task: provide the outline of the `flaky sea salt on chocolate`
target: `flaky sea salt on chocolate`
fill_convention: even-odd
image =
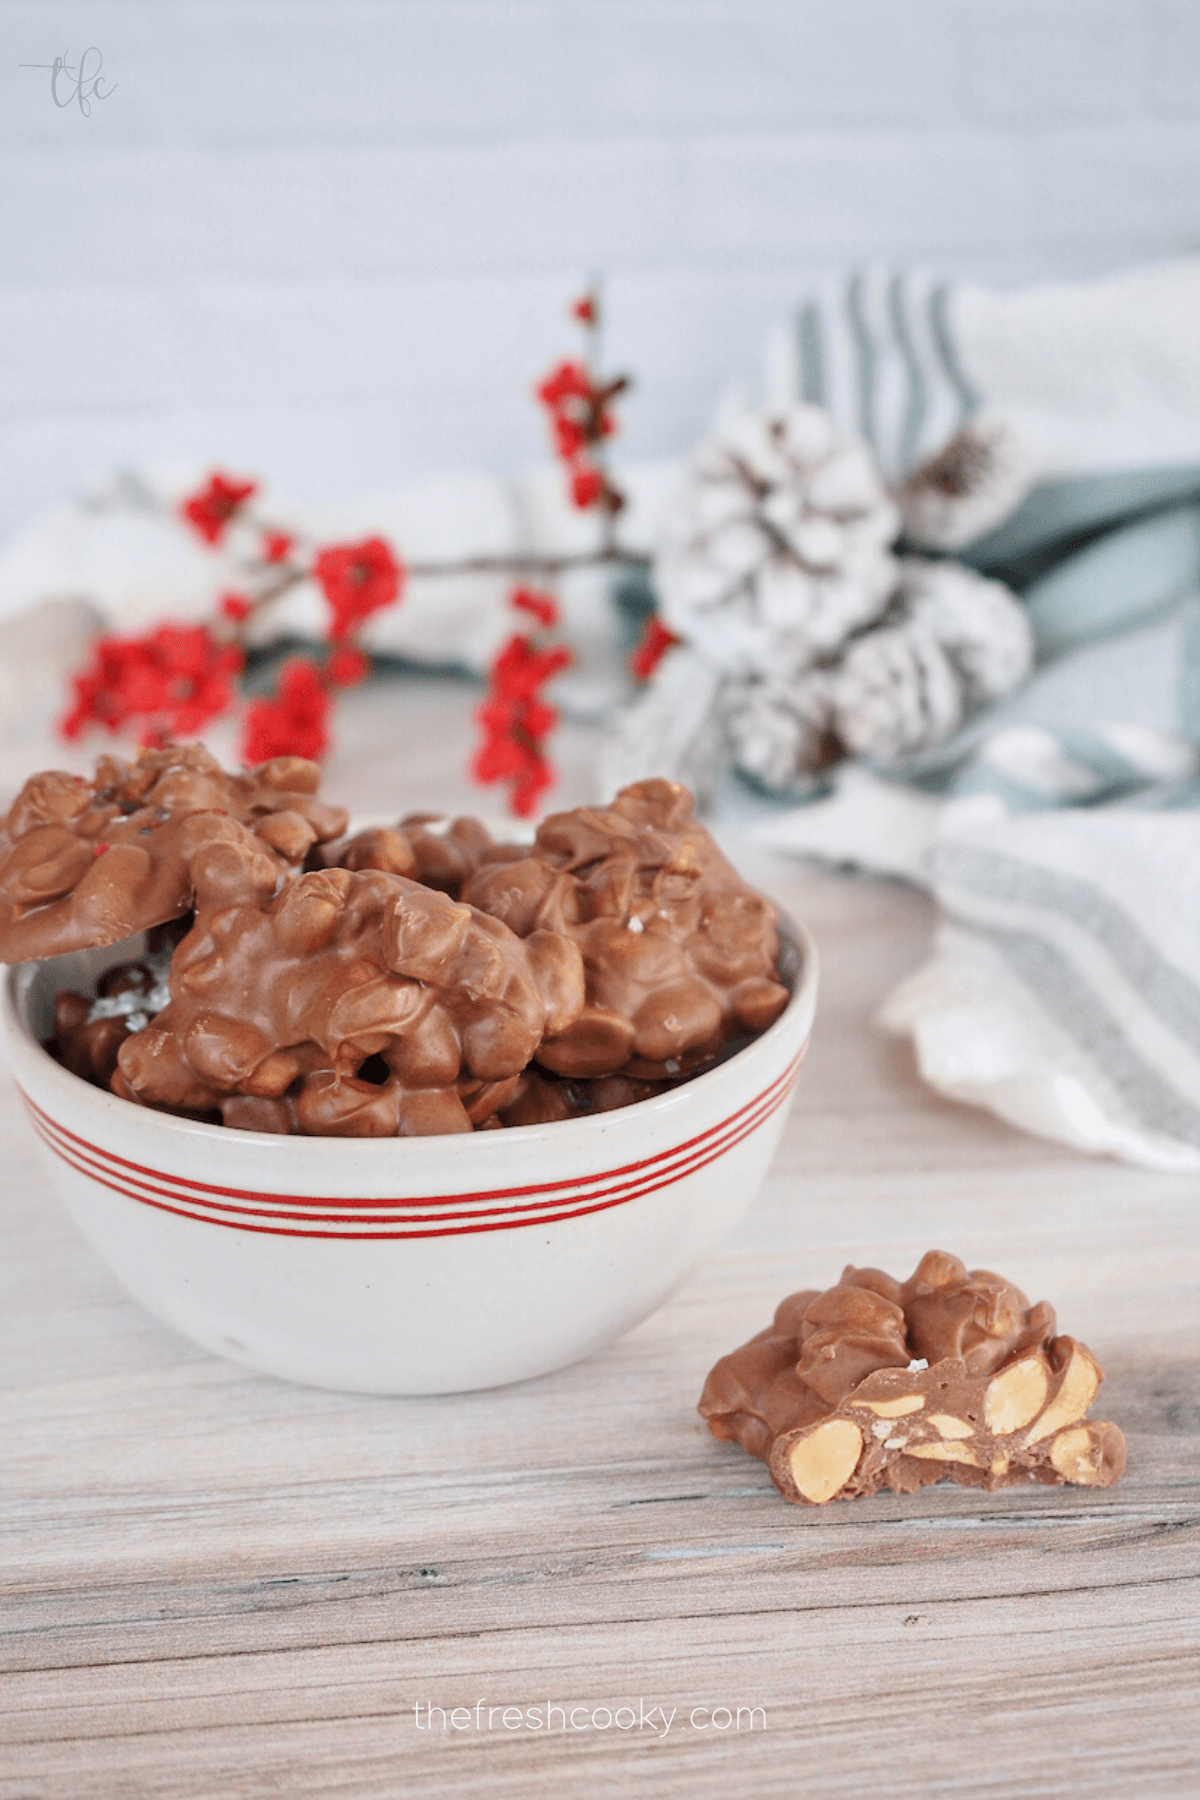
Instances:
[[[771,1327],[717,1363],[706,1382],[698,1408],[716,1437],[734,1440],[765,1461],[779,1490],[793,1503],[816,1504],[889,1490],[905,1494],[942,1479],[990,1489],[1032,1483],[1107,1487],[1124,1471],[1125,1439],[1115,1424],[1086,1418],[1104,1376],[1090,1350],[1067,1335],[1056,1335],[1055,1311],[1046,1301],[1031,1307],[1022,1291],[989,1270],[969,1271],[957,1257],[931,1250],[904,1284],[878,1270],[847,1267],[836,1287],[794,1294],[780,1304]]]

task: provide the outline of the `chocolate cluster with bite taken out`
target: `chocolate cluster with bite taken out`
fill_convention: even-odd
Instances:
[[[776,1487],[794,1504],[817,1504],[889,1490],[906,1494],[941,1479],[990,1489],[1027,1484],[1109,1486],[1125,1469],[1125,1443],[1117,1425],[1085,1417],[1104,1377],[1089,1349],[1057,1331],[1055,1311],[1046,1301],[1030,1306],[1024,1294],[1003,1277],[932,1250],[903,1284],[877,1269],[848,1267],[832,1289],[796,1293],[780,1303],[771,1326],[718,1362],[708,1376],[698,1408],[715,1437],[732,1440],[766,1462]]]

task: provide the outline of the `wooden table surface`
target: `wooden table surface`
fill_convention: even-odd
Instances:
[[[737,1235],[655,1317],[591,1362],[509,1390],[424,1401],[330,1394],[259,1377],[193,1348],[138,1310],[83,1243],[51,1193],[7,1077],[0,1095],[6,1178],[0,1215],[0,1800],[241,1800],[241,1796],[396,1796],[821,1795],[1200,1795],[1200,1182],[1073,1155],[928,1094],[907,1050],[871,1023],[880,999],[923,956],[932,924],[928,902],[907,888],[743,853],[750,875],[814,928],[824,962],[817,1030],[784,1140],[764,1189]],[[709,1436],[693,1408],[714,1358],[764,1325],[785,1292],[834,1281],[847,1260],[907,1274],[930,1245],[998,1269],[1058,1307],[1061,1327],[1091,1344],[1109,1374],[1095,1410],[1126,1431],[1130,1468],[1113,1489],[982,1492],[948,1486],[815,1509],[788,1508],[757,1461]],[[379,758],[355,765],[381,723],[379,696],[360,703],[327,783],[333,793],[385,808]],[[422,731],[464,734],[434,689],[409,699],[409,766],[427,760],[425,798],[460,803]],[[567,732],[565,800],[584,794],[589,737]]]

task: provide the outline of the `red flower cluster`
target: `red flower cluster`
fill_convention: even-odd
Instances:
[[[582,511],[600,503],[604,499],[606,492],[605,479],[599,470],[590,464],[575,465],[571,477],[571,493],[574,504]]]
[[[629,666],[635,677],[642,681],[649,680],[668,649],[682,641],[666,627],[658,616],[654,615],[647,620],[638,643],[629,659]]]
[[[625,376],[604,384],[597,383],[583,363],[564,359],[545,378],[536,389],[537,397],[547,409],[552,441],[557,454],[567,468],[573,502],[580,510],[601,505],[614,514],[623,506],[623,498],[610,482],[592,454],[594,447],[617,429],[610,402],[628,385]],[[593,302],[586,302],[590,309],[586,322],[593,323],[595,316]]]
[[[369,615],[395,602],[401,592],[404,572],[387,543],[382,538],[374,537],[352,545],[333,546],[318,553],[312,568],[313,577],[322,588],[331,610],[331,636],[335,643],[345,642]]]
[[[139,637],[102,636],[94,642],[92,664],[73,680],[74,703],[59,725],[64,738],[75,739],[91,724],[116,732],[129,723],[141,724],[139,741],[146,745],[193,737],[209,722],[229,710],[235,700],[235,678],[242,667],[242,651],[235,645],[217,642],[205,626],[164,625]]]
[[[180,502],[178,509],[180,516],[195,529],[208,544],[214,546],[219,543],[230,523],[244,504],[257,492],[258,484],[252,480],[243,480],[214,472],[205,487]]]
[[[483,784],[508,783],[510,808],[518,817],[529,817],[537,810],[541,797],[555,784],[555,771],[544,750],[545,741],[558,722],[558,712],[540,696],[547,683],[571,663],[571,652],[563,645],[536,646],[527,634],[516,633],[506,641],[491,665],[489,695],[475,713],[485,738],[470,762],[472,777]],[[548,627],[557,621],[557,609],[551,597],[518,588],[510,599],[517,609],[530,612]]]
[[[292,562],[296,541],[289,532],[260,527],[260,564],[277,566],[260,591],[221,593],[215,611],[236,630],[257,610],[310,572],[325,594],[331,610],[330,649],[323,673],[308,659],[297,659],[284,667],[276,697],[250,703],[244,719],[245,756],[254,763],[282,753],[317,757],[329,746],[330,690],[355,685],[369,673],[369,661],[351,640],[364,619],[399,598],[404,571],[386,542],[377,536],[356,544],[332,546]],[[235,679],[245,660],[239,644],[216,639],[206,626],[167,626],[138,638],[103,637],[96,641],[91,665],[74,682],[75,700],[59,727],[71,739],[92,724],[115,731],[132,722],[141,726],[143,743],[192,736],[235,704]],[[178,514],[212,546],[219,544],[228,526],[257,490],[257,484],[214,472],[204,487],[178,504]]]
[[[290,754],[318,761],[329,745],[328,722],[331,700],[316,665],[308,658],[294,658],[284,665],[275,697],[253,700],[247,707],[244,722],[242,758],[251,767],[277,756]]]

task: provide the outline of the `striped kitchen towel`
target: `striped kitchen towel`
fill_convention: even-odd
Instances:
[[[1162,1170],[1200,1170],[1200,815],[1193,807],[1150,811],[1115,805],[1003,816],[949,808],[933,843],[928,870],[942,913],[933,958],[889,997],[881,1016],[888,1027],[911,1035],[923,1078],[952,1098],[984,1105],[1024,1129]]]
[[[948,1097],[988,1107],[1019,1127],[1162,1170],[1200,1170],[1200,605],[1193,599],[1149,624],[1076,649],[1050,664],[962,743],[938,793],[847,763],[827,800],[758,818],[751,835],[774,848],[894,874],[929,887],[940,905],[933,957],[889,997],[880,1016],[887,1027],[911,1036],[922,1076]]]
[[[1088,282],[1043,283],[1008,291],[948,282],[918,271],[859,270],[831,278],[811,291],[769,340],[764,380],[765,399],[776,405],[811,400],[866,437],[889,480],[899,484],[963,433],[978,476],[981,458],[991,466],[987,478],[940,510],[906,509],[914,540],[955,550],[970,544],[966,559],[997,573],[1030,538],[1056,536],[1196,490],[1200,441],[1200,257],[1189,257]],[[969,468],[969,457],[947,470],[951,490]],[[985,541],[995,526],[1003,531],[995,545]]]
[[[951,285],[920,272],[857,271],[825,283],[800,303],[791,322],[773,335],[768,348],[766,398],[779,406],[801,401],[825,407],[844,428],[857,431],[868,440],[885,474],[895,478],[938,449],[982,407],[985,396],[965,367],[951,313]]]

